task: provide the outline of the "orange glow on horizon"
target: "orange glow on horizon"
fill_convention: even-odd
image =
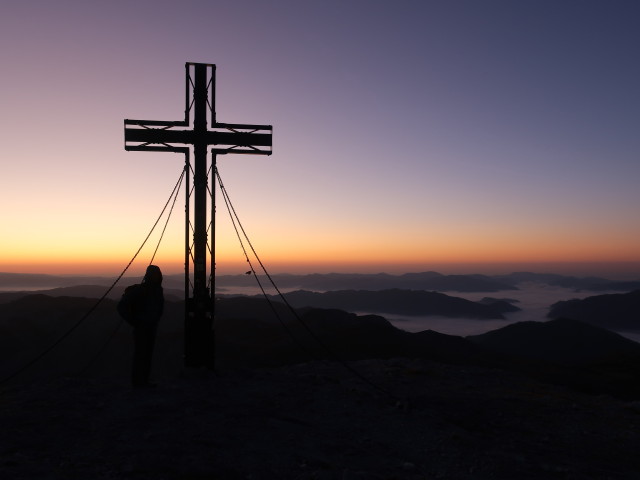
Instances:
[[[430,232],[391,230],[377,236],[365,231],[305,232],[305,241],[291,236],[284,241],[273,234],[262,235],[255,246],[266,267],[271,273],[386,272],[399,273],[413,271],[437,270],[474,273],[510,267],[517,270],[519,265],[544,266],[577,264],[596,265],[614,264],[630,272],[633,264],[639,271],[640,253],[632,234],[614,237],[598,232],[547,230],[536,233],[532,227],[479,229],[472,225]],[[71,243],[67,237],[50,242],[44,250],[32,237],[22,244],[5,245],[0,263],[0,272],[99,275],[119,275],[136,252],[125,244],[139,233],[129,233],[111,238],[97,238]],[[245,273],[249,267],[239,247],[220,229],[220,238],[217,242],[217,274]],[[166,238],[154,261],[169,275],[184,272],[183,233],[178,229],[173,237]],[[126,274],[140,274],[153,255],[156,244],[150,240]],[[254,268],[258,271],[259,263],[251,258]],[[73,245],[85,245],[77,249]]]
[[[462,273],[482,273],[496,271],[503,272],[532,269],[539,271],[553,272],[555,267],[562,269],[585,265],[577,269],[587,272],[589,264],[597,270],[607,269],[612,271],[623,270],[629,273],[636,271],[640,277],[640,256],[625,257],[619,252],[600,257],[594,257],[581,250],[549,253],[540,252],[536,255],[518,255],[515,249],[498,252],[494,249],[481,255],[462,252],[436,255],[419,255],[400,251],[393,255],[377,255],[373,252],[343,252],[341,256],[334,252],[332,256],[325,256],[313,251],[289,253],[267,251],[261,255],[261,260],[270,273],[327,273],[331,272],[368,273],[380,272],[399,273],[433,270],[443,273],[451,272]],[[64,257],[18,256],[0,261],[0,272],[30,273],[96,275],[118,276],[126,266],[130,258],[113,254],[98,259],[87,256]],[[239,274],[251,269],[246,261],[237,257],[221,256],[216,261],[217,274]],[[166,274],[178,274],[184,272],[184,259],[181,255],[167,256],[157,256],[154,263],[160,266]],[[142,255],[129,268],[127,275],[142,274],[150,258]],[[260,264],[252,258],[253,267],[260,273]]]

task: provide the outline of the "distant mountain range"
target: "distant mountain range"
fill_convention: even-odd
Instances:
[[[343,274],[339,273],[327,274],[293,275],[272,275],[276,284],[284,288],[297,288],[317,291],[358,289],[359,290],[380,290],[395,289],[441,291],[474,292],[495,292],[505,290],[518,290],[515,285],[484,275],[477,274],[463,275],[445,275],[435,272],[424,272],[420,273],[410,273],[399,275],[392,275],[384,273],[374,274]],[[220,287],[247,286],[255,286],[255,280],[250,276],[242,275],[228,276],[219,276],[217,282]]]
[[[0,291],[0,303],[4,303],[18,299],[35,293],[45,295],[52,297],[81,297],[95,299],[101,298],[107,291],[108,287],[101,285],[75,285],[77,286],[60,287],[48,289],[28,291],[22,290],[10,291],[4,292]],[[135,282],[129,281],[115,287],[109,292],[106,298],[113,299],[119,299],[127,286]],[[165,299],[177,301],[184,298],[184,291],[175,289],[164,288]]]
[[[33,291],[34,290],[48,290],[56,288],[83,286],[95,286],[106,287],[111,286],[117,277],[91,276],[66,276],[56,275],[12,273],[0,272],[0,290],[7,290],[18,291],[22,289]],[[179,289],[183,288],[184,282],[184,275],[165,275],[164,280],[164,287],[171,289]],[[121,279],[118,284],[120,287],[140,282],[143,276],[126,276]],[[105,288],[98,297],[99,298],[104,294]]]
[[[435,316],[486,319],[503,319],[505,313],[518,311],[515,300],[487,297],[475,302],[437,292],[492,292],[517,290],[519,285],[530,282],[580,290],[625,290],[640,282],[615,282],[595,277],[581,278],[551,274],[520,272],[491,277],[483,275],[445,275],[435,272],[424,272],[400,275],[378,274],[347,274],[275,275],[271,277],[279,288],[288,289],[304,286],[305,288],[288,292],[286,296],[287,301],[296,308],[307,307],[339,309],[354,312],[369,312],[377,314]],[[640,310],[636,294],[613,294],[561,302],[554,304],[547,315],[551,318],[563,317],[573,318],[614,330],[629,331],[640,331]],[[115,279],[104,277],[74,277],[28,274],[0,273],[0,303],[6,303],[33,293],[56,297],[74,297],[101,298]],[[218,293],[220,297],[230,295],[223,292],[239,287],[256,287],[255,278],[247,275],[217,276]],[[184,297],[184,279],[182,275],[167,275],[164,282],[166,300],[179,301]],[[125,277],[109,292],[108,299],[118,300],[126,286],[140,281],[140,277]],[[51,287],[35,290],[45,284]],[[274,294],[272,300],[281,301]],[[2,292],[3,287],[12,290]],[[18,290],[21,285],[26,290]],[[90,284],[76,282],[95,282]]]
[[[573,289],[579,291],[628,291],[636,289],[640,289],[640,280],[634,281],[614,281],[598,277],[577,277],[545,273],[516,272],[506,275],[499,275],[492,277],[500,281],[515,285],[526,282],[531,282]]]
[[[506,275],[487,276],[479,274],[457,275],[445,275],[435,272],[423,272],[394,275],[384,273],[374,274],[316,274],[302,275],[278,274],[270,276],[279,288],[319,291],[340,290],[386,290],[393,289],[462,292],[493,292],[517,290],[520,283],[532,282],[580,290],[597,292],[612,291],[628,291],[640,288],[640,280],[623,282],[596,277],[580,277],[524,272],[517,272]],[[84,285],[110,286],[116,278],[92,276],[61,276],[34,274],[0,273],[0,289],[16,290],[22,288],[31,290],[35,288],[46,289]],[[251,275],[222,275],[216,277],[216,287],[222,293],[227,289],[238,287],[256,287],[256,280]],[[184,290],[184,277],[180,274],[175,275],[165,275],[164,286],[169,289]],[[126,285],[140,281],[140,277],[130,277],[123,278],[120,283]]]
[[[393,290],[369,291],[332,291],[321,293],[300,290],[287,293],[285,299],[293,307],[311,307],[341,309],[356,312],[365,312],[404,315],[431,315],[485,319],[504,319],[504,313],[520,310],[507,301],[485,297],[480,303],[435,292],[404,290]],[[64,287],[34,292],[0,292],[0,304],[17,300],[35,293],[52,297],[73,297],[100,298],[104,295],[105,287],[89,285],[85,286]],[[165,289],[165,300],[180,301],[184,295],[182,291]],[[120,298],[125,286],[113,288],[107,298],[115,300]],[[279,296],[269,295],[270,299],[275,302],[283,302]]]
[[[483,335],[465,338],[426,331],[411,333],[396,328],[382,317],[375,315],[357,315],[334,309],[301,308],[295,317],[283,304],[274,304],[278,317],[264,299],[244,297],[220,298],[216,326],[216,356],[218,364],[226,368],[288,365],[319,359],[342,361],[375,358],[424,358],[440,362],[464,365],[478,365],[521,372],[541,380],[595,393],[607,393],[625,398],[640,399],[640,345],[609,331],[574,320],[557,320],[544,323],[526,322],[512,325]],[[127,379],[130,364],[131,334],[127,325],[117,328],[120,322],[115,311],[115,301],[106,299],[89,318],[43,360],[21,376],[22,382],[64,375],[114,376]],[[51,297],[36,294],[0,304],[0,377],[10,374],[40,354],[80,319],[95,302],[87,298]],[[160,326],[154,371],[159,378],[179,375],[182,367],[183,302],[169,302]]]
[[[640,331],[640,289],[622,294],[608,294],[588,297],[584,299],[575,299],[558,302],[552,305],[548,314],[548,318],[566,317],[587,322],[591,324],[622,331]]]
[[[457,275],[445,275],[435,272],[423,272],[392,275],[384,273],[374,274],[348,274],[274,275],[272,277],[277,285],[283,288],[294,288],[317,291],[340,290],[380,290],[395,289],[462,292],[493,292],[518,290],[518,284],[528,282],[588,291],[627,291],[640,288],[640,280],[622,282],[596,277],[577,277],[552,274],[543,274],[527,272],[516,272],[506,275],[491,276],[479,274]],[[255,286],[255,280],[249,275],[224,275],[217,278],[217,285],[221,288]]]
[[[367,312],[381,314],[414,315],[434,315],[450,317],[465,317],[483,319],[504,319],[503,313],[521,310],[505,300],[485,298],[480,302],[476,302],[435,292],[420,290],[389,289],[376,291],[354,290],[344,290],[321,293],[300,290],[287,293],[285,297],[288,303],[295,307],[308,307],[342,309],[351,312]],[[268,296],[275,301],[280,301],[279,296]]]

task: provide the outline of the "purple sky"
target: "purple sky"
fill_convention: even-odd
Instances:
[[[144,238],[181,172],[181,156],[123,151],[123,118],[179,120],[183,115],[185,61],[217,64],[217,121],[274,125],[274,154],[270,157],[230,156],[219,161],[220,172],[242,220],[266,263],[278,270],[428,270],[447,263],[484,264],[507,262],[515,268],[537,262],[621,262],[617,267],[640,273],[640,164],[639,160],[640,62],[640,3],[633,1],[455,1],[109,1],[3,1],[0,22],[2,168],[0,198],[2,202],[0,271],[92,269],[111,262],[115,273],[124,266]],[[220,266],[232,274],[244,261],[220,210],[219,243]],[[174,217],[159,258],[168,264],[182,256],[182,215]]]

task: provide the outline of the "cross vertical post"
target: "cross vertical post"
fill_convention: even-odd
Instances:
[[[213,343],[211,323],[212,309],[207,279],[207,191],[208,183],[206,134],[207,130],[207,76],[206,65],[196,64],[195,69],[193,94],[194,100],[194,133],[193,144],[195,165],[194,166],[194,233],[193,262],[194,266],[193,281],[193,301],[185,325],[185,365],[190,367],[207,366],[212,366],[213,356]]]
[[[181,121],[125,120],[125,151],[166,151],[184,154],[186,178],[185,233],[185,315],[184,332],[185,366],[214,368],[214,341],[213,324],[215,317],[215,188],[216,155],[221,154],[247,154],[270,155],[272,151],[272,125],[262,125],[217,123],[215,108],[215,78],[216,66],[212,64],[186,63],[185,119]],[[193,172],[193,194],[188,180]],[[193,171],[191,165],[191,151],[194,159]],[[211,155],[210,165],[208,159],[209,151]],[[206,268],[210,258],[209,272]],[[191,264],[193,269],[191,281]]]

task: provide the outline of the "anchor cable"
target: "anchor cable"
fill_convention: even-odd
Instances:
[[[185,174],[184,168],[178,181],[174,187],[170,196],[163,208],[159,216],[153,225],[150,231],[132,258],[121,273],[103,295],[81,318],[62,335],[48,347],[44,349],[41,353],[20,368],[4,378],[0,379],[0,385],[8,382],[22,373],[39,361],[56,347],[83,323],[97,308],[121,279],[132,264],[150,237],[162,217],[174,194],[180,185]]]
[[[81,374],[87,373],[97,360],[103,353],[114,338],[122,325],[124,319],[120,318],[116,326],[107,339],[91,360],[86,365],[81,372]],[[177,189],[175,186],[172,194],[173,198],[173,202],[168,214],[165,224],[154,252],[149,264],[150,265],[152,264],[162,241],[176,202],[184,176],[184,171],[178,182]],[[160,216],[161,217],[164,212],[164,208]]]
[[[237,237],[246,260],[255,279],[262,293],[274,315],[277,319],[283,328],[291,338],[296,346],[298,346],[303,353],[308,353],[308,349],[306,349],[282,319],[266,292],[264,287],[258,276],[246,250],[242,237],[238,229],[238,223],[239,221],[232,213],[233,208],[227,193],[223,185],[216,167],[215,173],[222,192],[224,201]],[[318,360],[321,358],[312,353],[313,356]]]
[[[379,385],[373,382],[358,371],[338,356],[335,351],[319,338],[290,304],[286,298],[277,286],[258,255],[242,224],[223,184],[219,172],[216,167],[215,173],[228,209],[230,208],[229,212],[236,221],[253,254],[258,262],[262,270],[282,300],[294,317],[304,328],[322,349],[332,358],[352,374],[365,383],[387,396],[396,400],[396,396]],[[248,261],[251,267],[251,270],[269,304],[271,303],[262,286],[254,270],[243,246],[243,250]],[[280,323],[284,325],[278,314],[273,306],[272,309],[280,321]]]

